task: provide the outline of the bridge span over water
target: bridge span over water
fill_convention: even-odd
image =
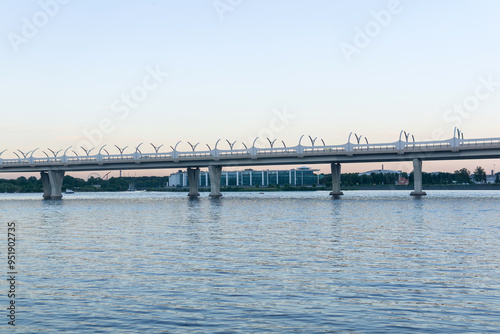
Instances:
[[[332,173],[332,196],[342,196],[340,187],[341,163],[413,161],[414,171],[414,190],[410,195],[417,196],[425,195],[422,186],[422,161],[477,159],[493,159],[500,158],[500,138],[464,139],[460,130],[455,129],[453,138],[446,140],[417,142],[409,133],[401,131],[398,141],[387,143],[369,143],[367,139],[351,133],[346,144],[338,145],[327,145],[322,139],[320,144],[316,138],[309,137],[309,143],[303,143],[304,135],[300,139],[298,145],[288,148],[283,141],[277,148],[276,141],[269,140],[269,147],[261,148],[255,146],[256,138],[252,146],[239,149],[234,148],[236,142],[227,142],[230,149],[220,149],[218,140],[213,148],[207,145],[208,150],[196,150],[199,143],[191,146],[191,151],[181,151],[177,149],[179,142],[167,152],[160,152],[162,146],[153,146],[154,152],[141,151],[141,144],[136,147],[134,152],[127,154],[117,146],[120,154],[109,154],[105,144],[93,154],[94,149],[87,150],[83,148],[85,155],[79,155],[69,147],[60,155],[63,150],[56,152],[49,149],[51,155],[41,151],[46,157],[40,156],[38,149],[25,153],[19,150],[13,153],[17,158],[1,158],[2,154],[7,150],[0,152],[0,172],[40,172],[44,190],[44,199],[62,199],[62,183],[65,172],[82,171],[187,168],[190,189],[189,196],[199,196],[198,187],[200,168],[208,167],[211,186],[210,197],[219,197],[222,167],[283,165],[298,164],[330,164]]]

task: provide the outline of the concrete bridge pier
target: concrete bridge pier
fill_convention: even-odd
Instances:
[[[209,197],[216,198],[218,198],[222,196],[220,189],[221,178],[222,170],[222,166],[213,165],[209,165],[209,174],[211,186],[211,191],[209,195]]]
[[[332,192],[329,194],[335,197],[338,197],[344,194],[340,191],[341,173],[341,164],[339,163],[332,163],[331,165],[332,185]]]
[[[62,185],[65,172],[63,171],[56,171],[50,170],[46,172],[41,172],[41,179],[43,186],[44,190],[43,199],[62,199]]]
[[[422,160],[420,159],[413,159],[414,173],[414,191],[409,195],[414,196],[425,196],[426,192],[423,191],[422,180]]]
[[[200,177],[200,171],[199,167],[195,168],[188,167],[187,170],[188,179],[189,185],[189,192],[188,196],[191,197],[195,197],[200,196],[198,189],[198,185]]]

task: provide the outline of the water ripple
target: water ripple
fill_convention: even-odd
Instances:
[[[314,332],[446,332],[450,333],[497,332],[500,327],[500,266],[497,255],[500,250],[500,192],[454,192],[430,191],[427,198],[416,200],[404,192],[347,192],[341,200],[333,200],[324,192],[229,193],[217,201],[204,197],[190,201],[181,193],[96,193],[67,195],[63,201],[40,201],[40,194],[0,194],[0,206],[4,221],[17,221],[19,242],[19,299],[18,328],[25,332],[130,333],[143,332],[159,333]]]

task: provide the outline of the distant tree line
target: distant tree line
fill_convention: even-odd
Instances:
[[[140,190],[167,190],[168,176],[120,177],[105,179],[90,177],[87,181],[67,175],[63,178],[63,191],[70,189],[76,191],[92,192],[97,191],[126,191],[131,189]],[[472,175],[468,169],[463,168],[452,173],[443,172],[435,173],[422,172],[423,184],[430,185],[469,184],[474,182],[486,182],[486,172],[482,167],[478,166]],[[413,172],[411,173],[372,173],[369,175],[363,175],[356,173],[345,173],[341,175],[341,180],[342,186],[370,185],[394,185],[400,176],[408,179],[411,185],[413,182]],[[0,192],[15,193],[43,192],[43,186],[41,180],[33,176],[28,178],[22,176],[16,179],[0,179]],[[320,181],[320,186],[331,186],[331,174],[322,174],[319,179]],[[496,175],[495,183],[500,184],[499,174]],[[284,190],[294,188],[287,185]]]
[[[90,177],[87,181],[67,175],[63,178],[63,191],[70,189],[76,191],[83,191],[87,192],[92,191],[126,191],[130,188],[137,190],[165,190],[168,182],[168,176],[159,177],[155,176],[135,177],[122,177],[105,179]],[[0,179],[0,192],[13,193],[43,192],[43,186],[40,179],[33,176],[28,178],[22,176],[16,179]]]
[[[478,166],[474,171],[472,180],[471,177],[471,173],[468,169],[464,168],[457,170],[452,173],[445,172],[431,173],[422,172],[422,176],[423,184],[431,185],[471,184],[473,181],[480,182],[486,182],[486,173],[482,167]],[[355,173],[346,173],[341,175],[341,184],[344,186],[369,185],[394,185],[401,176],[409,180],[410,184],[413,184],[413,172],[409,173],[402,172],[404,173],[372,173],[368,175]],[[331,186],[331,174],[325,174],[323,178],[320,178],[320,183],[326,186]],[[499,177],[497,174],[495,182],[500,183]]]
[[[161,190],[166,188],[168,181],[168,176],[159,177],[157,176],[129,177],[113,177],[106,180],[99,178],[90,177],[87,181],[69,176],[65,176],[63,182],[63,190],[70,189],[77,191],[125,191],[134,189],[135,190]]]
[[[9,193],[22,193],[39,192],[43,192],[43,188],[41,180],[33,176],[28,178],[22,176],[16,179],[0,179],[0,192]]]

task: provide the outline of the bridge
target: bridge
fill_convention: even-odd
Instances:
[[[109,154],[105,144],[92,155],[94,148],[89,150],[82,148],[86,155],[80,155],[69,147],[60,155],[62,149],[56,152],[49,149],[52,156],[43,151],[44,157],[35,155],[38,149],[25,153],[19,150],[13,153],[18,158],[2,159],[2,154],[8,150],[0,151],[0,172],[40,172],[44,190],[43,199],[62,199],[62,183],[65,172],[84,171],[178,168],[187,168],[189,184],[189,197],[199,196],[198,186],[201,168],[208,168],[211,187],[210,197],[220,197],[222,167],[306,164],[330,164],[332,175],[332,190],[330,195],[337,197],[343,194],[340,188],[341,164],[348,163],[413,161],[414,173],[414,189],[411,196],[425,196],[422,185],[422,161],[477,159],[493,159],[500,158],[500,138],[464,139],[461,131],[455,127],[453,138],[436,141],[415,141],[415,136],[401,130],[398,141],[387,143],[370,143],[366,137],[350,132],[347,143],[339,145],[327,145],[321,138],[320,145],[316,138],[308,137],[309,143],[303,143],[305,135],[300,137],[298,145],[289,147],[282,141],[278,148],[275,141],[268,139],[270,147],[260,148],[255,146],[257,137],[250,148],[243,143],[243,148],[235,149],[235,142],[226,141],[230,149],[220,149],[218,140],[213,148],[206,144],[208,150],[196,150],[199,143],[194,145],[188,142],[192,151],[181,151],[177,149],[180,141],[167,152],[160,152],[161,146],[152,145],[154,152],[149,153],[141,151],[141,142],[132,153],[124,154],[125,148],[117,147],[120,154]]]

